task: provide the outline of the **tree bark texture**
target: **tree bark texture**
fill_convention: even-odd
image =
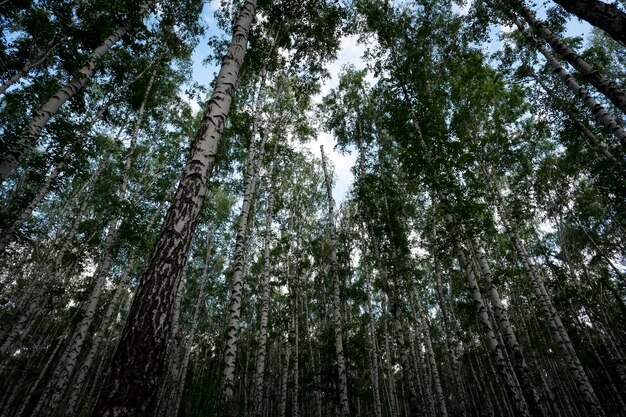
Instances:
[[[240,68],[244,58],[250,29],[255,15],[256,0],[246,0],[242,6],[234,26],[232,42],[222,64],[213,93],[204,114],[192,148],[190,157],[184,168],[176,195],[167,213],[160,233],[151,251],[145,271],[141,278],[117,349],[114,355],[109,374],[100,394],[93,417],[127,417],[151,416],[156,406],[158,389],[165,366],[165,353],[171,326],[171,314],[177,288],[184,271],[191,242],[207,190],[208,182],[233,96]]]
[[[322,164],[328,200],[328,217],[331,253],[330,255],[331,271],[333,279],[333,313],[335,332],[335,348],[337,359],[337,369],[339,381],[339,396],[341,417],[347,417],[350,413],[347,386],[347,375],[343,344],[343,323],[341,309],[342,304],[341,299],[339,269],[336,250],[336,232],[334,216],[334,203],[330,178],[327,169],[326,157],[324,153],[323,145],[321,145]]]
[[[262,276],[261,297],[260,326],[258,336],[258,343],[254,384],[254,401],[253,405],[254,409],[253,414],[256,417],[261,417],[263,409],[263,398],[265,367],[267,348],[268,324],[270,304],[270,275],[271,261],[270,257],[271,243],[271,234],[274,199],[274,187],[270,185],[268,192],[268,198],[266,203],[264,244],[263,259],[264,264]]]
[[[125,25],[119,27],[105,39],[103,43],[94,50],[88,59],[86,64],[79,70],[79,75],[74,78],[45,103],[39,111],[33,116],[25,130],[17,141],[9,146],[7,154],[2,156],[2,160],[0,160],[0,182],[3,182],[14,170],[22,158],[34,147],[41,131],[52,117],[56,114],[63,105],[66,102],[76,95],[89,81],[94,76],[97,62],[110,50],[112,46],[122,39],[128,32],[129,26]]]
[[[577,54],[557,36],[552,33],[542,21],[538,20],[531,10],[522,4],[520,11],[521,14],[527,22],[536,32],[544,40],[564,59],[578,71],[585,80],[593,85],[597,90],[603,94],[619,109],[626,115],[626,93],[614,82],[607,79],[605,75],[595,69],[581,57]]]
[[[260,143],[258,152],[255,152],[254,147],[256,136],[256,122],[251,137],[251,141],[248,151],[248,158],[245,179],[245,189],[235,242],[235,254],[233,264],[233,274],[229,312],[230,316],[227,331],[224,376],[221,401],[228,412],[234,414],[235,403],[233,405],[236,357],[239,334],[242,293],[245,275],[246,259],[246,239],[248,232],[248,220],[250,216],[251,208],[255,195],[256,183],[260,174],[265,144],[269,135],[263,135]]]
[[[622,145],[626,147],[626,131],[588,92],[585,88],[579,85],[571,74],[570,74],[562,67],[557,59],[544,47],[538,43],[536,43],[530,34],[524,27],[520,20],[516,18],[515,23],[523,36],[536,46],[541,53],[548,61],[554,72],[576,96],[582,100],[585,105],[600,122],[608,130],[619,140]]]
[[[517,257],[530,281],[532,289],[539,302],[541,311],[548,325],[554,343],[559,346],[567,367],[585,404],[593,415],[599,417],[604,416],[604,411],[601,406],[585,371],[581,364],[558,314],[554,308],[550,297],[543,284],[543,280],[527,252],[524,244],[508,215],[506,206],[497,189],[495,189],[493,179],[487,169],[483,167],[483,172],[491,188],[497,209],[507,233],[511,241]]]

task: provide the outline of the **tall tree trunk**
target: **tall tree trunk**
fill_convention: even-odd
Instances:
[[[183,396],[186,380],[188,366],[198,325],[202,307],[206,303],[205,296],[206,288],[208,284],[208,266],[211,255],[211,243],[210,234],[208,234],[205,260],[198,295],[196,302],[192,319],[191,328],[187,340],[182,361],[179,375],[177,375],[177,383],[172,393],[171,411],[169,415],[174,417],[178,415],[181,401]]]
[[[271,263],[270,258],[271,242],[272,222],[274,198],[275,190],[270,179],[265,217],[265,234],[264,238],[263,267],[261,293],[260,327],[259,327],[254,384],[253,416],[257,417],[261,417],[263,409],[263,394],[264,386],[265,364],[267,349],[268,322],[270,303],[270,273]],[[274,159],[276,153],[274,150]]]
[[[434,387],[436,397],[439,408],[439,415],[445,417],[449,414],[448,413],[436,359],[434,353],[430,332],[430,324],[427,310],[425,313],[423,310],[418,296],[413,293],[413,297],[417,311],[414,311],[415,319],[419,321],[420,326],[421,324],[424,340],[425,348],[431,371]]]
[[[54,412],[60,401],[76,366],[82,349],[85,338],[94,319],[101,293],[105,285],[107,276],[112,263],[118,235],[120,219],[115,217],[109,223],[101,260],[94,274],[94,285],[82,320],[74,336],[70,350],[66,351],[61,362],[62,368],[56,369],[61,373],[56,374],[56,385],[49,394],[49,401],[46,394],[41,398],[47,402],[42,410],[42,415],[46,416]],[[155,66],[145,91],[143,99],[137,114],[125,162],[122,180],[117,197],[119,203],[126,201],[126,192],[129,184],[134,154],[140,129],[144,118],[145,107],[151,91],[159,67]]]
[[[606,144],[585,126],[567,106],[563,106],[563,109],[570,119],[583,134],[587,139],[595,150],[601,154],[603,158],[616,163],[617,160],[611,152]],[[532,75],[535,80],[552,99],[556,101],[557,99],[554,94],[538,75],[533,71]]]
[[[507,362],[501,345],[494,330],[487,308],[483,300],[481,292],[473,269],[457,239],[455,239],[455,249],[458,261],[468,281],[468,285],[472,295],[480,323],[486,338],[487,345],[503,384],[508,397],[512,403],[515,415],[518,416],[530,417],[528,406],[521,391],[519,389],[519,384],[515,375],[509,373],[509,366]],[[450,220],[445,223],[451,223],[451,216],[447,215],[446,217]]]
[[[370,372],[372,383],[372,389],[374,400],[374,417],[382,417],[382,407],[380,395],[379,378],[378,348],[376,340],[375,319],[373,312],[371,299],[372,293],[372,288],[370,284],[370,274],[367,265],[364,265],[364,274],[366,298],[366,310],[368,317],[368,334],[370,341],[370,362],[371,360]],[[365,248],[363,248],[362,255],[363,257],[365,253]]]
[[[616,4],[611,4],[596,0],[554,0],[562,7],[569,12],[576,15],[579,18],[604,31],[615,40],[626,46],[626,14],[619,9]]]
[[[71,389],[67,396],[68,400],[65,406],[66,415],[75,415],[79,404],[79,396],[86,385],[89,373],[92,368],[93,363],[100,351],[101,346],[108,336],[113,325],[112,320],[114,315],[119,309],[123,293],[127,290],[133,268],[137,257],[133,254],[129,259],[128,263],[119,281],[113,296],[109,302],[106,310],[98,330],[94,335],[91,347],[71,385]],[[150,234],[155,223],[161,212],[161,208],[162,204],[160,204],[151,217],[145,229],[145,234]],[[96,372],[96,380],[99,375]]]
[[[47,175],[46,180],[40,189],[27,206],[13,223],[5,234],[0,240],[0,252],[3,251],[11,240],[13,236],[20,228],[25,220],[28,219],[33,211],[47,194],[52,184],[61,173],[67,163],[72,155],[70,151],[72,149],[68,149],[65,153],[64,157],[59,161],[51,172]]]
[[[461,375],[456,346],[456,342],[453,340],[452,336],[447,304],[443,290],[443,285],[440,266],[437,258],[435,258],[435,275],[437,288],[438,302],[442,316],[443,331],[445,335],[446,349],[448,353],[448,360],[450,364],[452,380],[455,390],[456,395],[455,408],[461,416],[467,416],[466,404],[467,402],[463,385],[463,381]]]
[[[293,377],[292,406],[292,417],[300,417],[300,370],[299,366],[300,356],[299,347],[300,343],[299,318],[300,314],[299,309],[299,304],[298,288],[289,288],[294,297],[294,311],[293,315],[294,329],[293,337],[294,335],[293,370]]]
[[[593,388],[578,358],[559,316],[552,305],[551,299],[544,286],[543,281],[527,252],[524,244],[508,216],[508,212],[503,200],[495,186],[490,173],[483,166],[483,172],[492,192],[496,206],[502,222],[513,245],[516,255],[529,279],[532,288],[539,302],[541,311],[548,325],[553,341],[559,346],[568,369],[576,384],[583,401],[594,416],[604,416],[604,412],[597,398]]]
[[[267,133],[262,136],[258,152],[255,152],[254,146],[256,142],[256,122],[254,122],[248,152],[248,158],[245,179],[245,189],[235,242],[235,252],[233,264],[233,274],[229,312],[230,316],[227,331],[224,376],[221,398],[225,413],[235,416],[235,406],[233,402],[236,358],[239,334],[242,294],[246,263],[245,259],[246,255],[246,239],[248,232],[248,220],[250,216],[250,210],[255,194],[256,183],[260,174],[261,163],[263,159],[264,149],[268,137]]]
[[[387,319],[383,326],[385,332],[384,336],[385,344],[385,357],[386,371],[389,389],[389,414],[391,417],[395,417],[399,416],[398,398],[397,396],[395,376],[392,365],[392,358],[389,340],[390,337],[388,332]],[[387,308],[383,307],[382,311],[385,312]]]
[[[285,351],[284,363],[282,371],[281,382],[280,398],[279,417],[286,417],[287,402],[288,392],[288,384],[290,364],[290,359],[292,347],[288,342]],[[291,322],[293,325],[293,318]]]
[[[528,404],[530,412],[534,416],[541,416],[545,415],[544,408],[532,382],[529,369],[520,347],[517,337],[509,320],[508,314],[497,289],[494,284],[492,279],[491,270],[482,247],[479,242],[478,238],[474,238],[471,243],[472,248],[480,269],[481,274],[486,282],[487,286],[487,291],[489,295],[496,321],[499,325],[504,341],[504,343],[512,357],[512,363],[514,371],[521,385],[521,389]]]
[[[27,75],[30,70],[38,66],[48,59],[51,53],[66,39],[66,35],[62,35],[58,40],[53,39],[49,41],[44,52],[34,60],[29,60],[20,71],[15,74],[8,79],[3,82],[0,86],[0,94],[4,94],[9,87],[10,87]],[[1,97],[0,101],[2,101]]]
[[[215,157],[236,84],[241,64],[244,59],[250,28],[255,15],[256,0],[245,0],[233,29],[233,40],[219,72],[216,85],[200,125],[189,160],[185,166],[175,198],[167,213],[161,232],[152,249],[145,271],[140,280],[120,342],[114,356],[108,378],[104,385],[93,414],[94,417],[133,416],[151,416],[156,406],[156,397],[164,366],[165,352],[171,325],[171,313],[176,291],[187,261],[187,256],[206,192]]]
[[[0,161],[0,182],[3,182],[13,171],[21,160],[35,145],[41,131],[52,117],[58,112],[62,105],[76,95],[89,81],[94,76],[97,62],[111,49],[111,47],[123,38],[127,33],[129,29],[128,24],[119,27],[105,39],[103,43],[94,50],[88,59],[86,64],[78,71],[79,75],[74,78],[52,96],[32,118],[19,139],[8,148],[7,154],[3,155]],[[142,14],[147,10],[147,6],[142,6]]]
[[[335,337],[335,347],[337,359],[337,368],[339,384],[339,395],[341,414],[342,417],[347,417],[350,413],[348,398],[346,366],[343,348],[343,324],[341,310],[342,304],[341,299],[339,269],[336,248],[336,232],[334,216],[334,202],[332,194],[332,187],[330,178],[327,169],[326,157],[324,153],[323,145],[320,146],[322,161],[322,165],[323,169],[328,201],[328,217],[331,255],[330,253],[331,272],[333,279],[333,310]]]
[[[626,115],[626,95],[616,83],[607,79],[605,75],[595,69],[581,57],[577,54],[557,36],[550,31],[542,21],[538,20],[531,10],[522,4],[520,12],[526,21],[542,39],[549,43],[554,50],[577,70],[585,80],[593,85],[597,90],[603,94],[619,109]]]
[[[585,88],[579,85],[571,74],[570,74],[562,67],[557,59],[544,47],[535,41],[519,19],[515,19],[515,23],[522,35],[538,48],[541,53],[545,57],[555,73],[576,96],[580,98],[585,105],[607,130],[609,130],[620,142],[624,146],[626,146],[626,131],[588,92]]]

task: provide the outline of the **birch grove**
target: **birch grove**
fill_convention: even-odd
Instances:
[[[0,417],[193,417],[197,416],[296,417],[498,417],[626,416],[626,204],[625,57],[623,4],[594,1],[505,2],[330,0],[229,1],[163,0],[145,2],[53,0],[0,4]]]

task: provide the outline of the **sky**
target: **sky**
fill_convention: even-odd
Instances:
[[[345,199],[354,179],[351,170],[356,161],[356,152],[343,154],[334,150],[335,140],[332,134],[328,132],[319,131],[316,140],[310,142],[306,145],[314,155],[320,157],[320,145],[324,145],[325,153],[332,162],[335,172],[335,182],[333,192],[334,199],[339,204]],[[223,33],[217,27],[213,15],[214,11],[219,7],[220,0],[207,1],[201,15],[207,29],[205,37],[201,40],[192,57],[193,61],[193,81],[208,87],[215,77],[218,67],[212,64],[206,65],[202,63],[211,52],[207,44],[207,40],[210,36]],[[321,93],[313,99],[318,102],[338,84],[338,77],[342,67],[348,63],[359,69],[365,68],[366,65],[362,57],[366,46],[357,43],[356,35],[342,38],[336,60],[326,65],[331,77],[322,84]],[[567,36],[583,36],[591,30],[590,26],[575,19],[571,19],[567,26]],[[501,25],[492,27],[491,35],[494,40],[488,47],[489,52],[494,52],[501,48],[501,42],[497,39],[499,32],[510,32],[511,28]],[[533,8],[539,18],[545,17],[546,5],[553,2],[543,2]],[[471,5],[470,0],[463,9],[456,8],[456,11],[465,14]],[[198,104],[190,99],[194,110],[199,110]]]

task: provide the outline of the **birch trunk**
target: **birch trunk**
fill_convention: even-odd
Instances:
[[[389,388],[389,414],[391,417],[395,417],[399,416],[398,400],[396,388],[395,377],[392,366],[392,361],[391,350],[389,344],[389,335],[387,329],[387,322],[384,326],[385,332],[384,336],[385,342],[385,357],[387,376]],[[383,306],[383,312],[387,310]]]
[[[102,343],[108,336],[111,325],[113,314],[118,311],[123,293],[125,291],[130,280],[131,272],[134,266],[135,259],[131,258],[119,281],[115,291],[108,305],[99,328],[95,334],[91,347],[70,387],[70,391],[66,397],[68,401],[64,407],[66,411],[67,415],[76,415],[79,398],[85,387],[89,373],[96,358]]]
[[[529,410],[533,416],[545,416],[544,407],[541,401],[532,382],[529,369],[512,326],[509,320],[508,314],[497,289],[494,284],[492,278],[491,270],[482,247],[479,242],[478,238],[474,238],[471,243],[472,248],[480,269],[481,274],[486,282],[488,292],[493,309],[495,319],[499,325],[504,342],[512,358],[512,363],[514,371],[520,383],[523,394],[529,406]]]
[[[250,28],[255,15],[256,0],[247,0],[243,4],[234,26],[232,43],[223,61],[212,96],[206,109],[194,142],[189,160],[184,168],[175,198],[169,209],[160,233],[153,247],[144,273],[141,278],[117,349],[114,355],[109,374],[95,407],[93,417],[134,416],[151,416],[156,406],[156,398],[164,365],[166,345],[171,326],[171,313],[176,291],[186,264],[191,241],[206,192],[209,178],[236,84],[241,64],[244,59]]]
[[[371,347],[370,352],[371,352],[370,356],[371,364],[370,371],[372,383],[372,389],[374,400],[374,417],[382,417],[382,407],[380,395],[379,378],[378,348],[376,343],[375,318],[372,310],[370,276],[367,265],[364,266],[366,301],[366,311],[369,319],[368,326],[368,333]],[[363,249],[363,254],[366,252]]]
[[[555,73],[576,96],[580,98],[585,105],[600,122],[608,130],[618,139],[623,146],[626,146],[626,131],[588,92],[584,87],[580,86],[572,76],[562,67],[557,59],[544,47],[540,43],[535,43],[533,38],[524,27],[522,23],[519,19],[515,19],[515,23],[522,35],[532,43],[534,43],[541,53],[545,57]]]
[[[626,115],[626,95],[616,83],[607,79],[605,75],[595,69],[581,57],[577,54],[557,36],[550,31],[542,21],[538,20],[531,10],[522,3],[520,12],[526,21],[542,39],[546,41],[554,50],[577,70],[586,81],[590,83],[619,109]]]
[[[499,343],[495,334],[479,289],[474,272],[466,258],[464,251],[457,239],[453,237],[454,243],[454,248],[459,264],[467,279],[481,325],[486,336],[490,351],[508,395],[514,405],[515,415],[529,417],[529,412],[527,404],[518,388],[519,384],[514,375],[510,375],[507,368],[507,364],[503,356],[502,347]],[[422,149],[426,164],[432,175],[436,175],[429,151],[424,140],[415,110],[413,106],[405,83],[399,82],[405,103],[409,112],[412,124],[419,144]],[[447,209],[447,198],[437,180],[433,176],[433,187],[446,211]],[[451,231],[456,229],[454,222],[450,214],[445,214],[445,224]],[[393,61],[398,65],[398,58],[392,43],[390,43]]]
[[[89,372],[92,368],[93,363],[100,349],[101,344],[105,341],[109,334],[112,324],[113,314],[118,311],[121,303],[123,293],[128,287],[132,271],[136,260],[135,255],[131,257],[119,281],[113,296],[109,302],[103,318],[97,331],[94,336],[90,350],[84,360],[71,386],[70,393],[66,396],[68,400],[65,407],[67,415],[75,415],[77,411],[78,402],[81,391],[85,388]],[[157,218],[161,211],[161,204],[152,215],[145,230],[146,233],[150,233]]]
[[[24,221],[28,219],[34,210],[47,194],[51,186],[56,180],[61,173],[67,163],[72,155],[71,148],[66,151],[64,156],[56,165],[52,171],[48,174],[44,183],[25,209],[21,213],[18,218],[14,221],[5,235],[0,241],[0,252],[4,250],[11,240],[16,232],[20,229]]]
[[[235,414],[233,401],[236,357],[239,332],[243,284],[245,272],[246,240],[250,210],[254,197],[256,185],[260,172],[267,135],[263,135],[261,141],[258,153],[253,150],[256,138],[256,128],[252,128],[251,142],[248,151],[248,157],[245,180],[245,188],[236,237],[232,284],[229,312],[230,316],[227,333],[224,375],[221,400],[226,410],[225,413]]]
[[[428,316],[428,312],[424,312],[421,306],[418,295],[413,294],[413,298],[416,305],[417,311],[414,312],[415,318],[421,325],[423,333],[425,348],[429,363],[434,386],[435,394],[439,408],[439,415],[444,417],[448,416],[448,413],[439,373],[430,335],[430,324]]]
[[[270,270],[271,266],[270,259],[272,222],[274,198],[274,187],[270,185],[266,206],[264,246],[263,259],[264,263],[262,277],[263,277],[261,293],[262,294],[261,301],[260,324],[258,339],[258,344],[256,360],[256,366],[254,382],[254,408],[253,415],[256,417],[261,417],[263,408],[263,398],[265,367],[265,363],[267,352],[268,321],[270,304]],[[276,152],[274,150],[274,158]]]
[[[172,404],[172,409],[171,416],[178,416],[180,405],[184,391],[188,366],[197,329],[202,306],[205,304],[205,294],[208,283],[208,265],[211,255],[211,242],[210,235],[207,244],[207,250],[198,298],[197,298],[194,310],[191,327],[181,366],[180,372],[178,376],[178,382],[173,392],[174,396]]]
[[[593,148],[601,154],[603,158],[615,162],[618,161],[611,152],[606,144],[585,126],[582,122],[577,119],[575,114],[571,110],[564,106],[563,109],[570,119],[589,141]],[[533,78],[552,99],[557,100],[553,93],[540,77],[533,72]]]
[[[464,251],[457,240],[454,245],[458,261],[468,281],[468,285],[472,295],[480,323],[486,338],[487,345],[503,384],[508,397],[513,405],[515,415],[518,416],[530,417],[528,406],[522,394],[518,388],[519,384],[514,376],[509,373],[508,367],[501,344],[499,343],[491,322],[486,305],[484,303],[477,280],[472,267],[466,258]]]
[[[340,281],[336,248],[336,233],[334,215],[334,202],[332,194],[332,188],[329,175],[327,171],[326,158],[324,152],[323,145],[320,146],[322,161],[322,165],[328,200],[328,218],[331,252],[330,257],[331,269],[333,280],[333,311],[335,334],[335,348],[337,359],[337,369],[339,381],[339,394],[341,417],[347,417],[350,413],[347,386],[347,380],[346,367],[343,346],[343,327],[341,309]]]
[[[372,388],[374,399],[374,417],[382,417],[382,404],[380,396],[379,370],[378,355],[378,349],[376,340],[375,319],[372,309],[371,294],[370,271],[365,263],[363,272],[365,277],[365,288],[367,300],[366,301],[367,314],[369,318],[368,330],[371,348],[371,367],[370,372],[372,380]],[[359,136],[359,173],[358,180],[364,194],[365,192],[365,150],[362,141]],[[361,204],[360,206],[367,223],[369,218],[367,204]],[[366,234],[365,230],[362,230],[362,243],[365,243]],[[367,245],[363,244],[361,249],[364,255],[367,251]]]
[[[300,385],[299,362],[300,358],[299,345],[299,304],[298,289],[291,288],[291,290],[295,296],[294,303],[294,312],[293,316],[294,328],[294,347],[293,370],[293,381],[292,404],[292,413],[293,417],[300,417]]]
[[[78,71],[79,75],[72,80],[52,96],[32,118],[19,139],[9,147],[6,155],[4,155],[0,161],[0,182],[3,182],[14,170],[23,157],[34,147],[41,131],[52,117],[56,114],[63,105],[66,102],[76,95],[89,81],[94,76],[97,62],[110,50],[112,46],[122,39],[127,33],[129,29],[129,25],[124,25],[119,27],[105,39],[103,43],[94,50],[88,59],[86,64]],[[143,13],[148,8],[143,6]]]
[[[490,173],[483,167],[484,174],[492,191],[495,203],[503,224],[512,243],[517,256],[529,280],[540,305],[540,309],[548,325],[552,339],[560,348],[568,370],[576,383],[579,392],[585,404],[593,415],[598,417],[604,416],[604,412],[598,400],[591,384],[579,360],[558,314],[552,305],[549,295],[545,289],[542,278],[539,274],[512,222],[509,218],[507,210],[503,200],[493,183]]]
[[[54,412],[63,396],[68,383],[78,362],[85,338],[93,321],[100,298],[101,293],[104,287],[113,260],[115,245],[117,241],[120,218],[114,218],[109,223],[101,260],[94,274],[94,286],[87,305],[85,309],[85,313],[74,336],[71,348],[65,354],[61,361],[62,367],[56,377],[56,385],[49,394],[42,397],[44,401],[50,396],[42,412],[44,416]],[[144,118],[145,106],[150,95],[152,86],[159,68],[155,66],[146,88],[142,102],[138,111],[126,157],[122,180],[117,197],[119,202],[126,201],[126,193],[130,178],[134,153],[137,143],[138,135]]]
[[[291,351],[292,347],[289,343],[286,349],[283,370],[281,378],[280,404],[279,413],[279,417],[286,417],[287,400],[288,388],[289,370]]]
[[[0,85],[0,94],[4,94],[7,89],[26,76],[31,69],[36,67],[43,63],[58,46],[65,40],[66,36],[65,35],[56,40],[50,40],[46,46],[46,49],[36,60],[32,61],[28,61],[20,71],[5,81]],[[0,98],[0,102],[3,100]]]
[[[455,408],[461,416],[467,416],[466,404],[467,402],[460,371],[460,367],[457,354],[456,343],[452,338],[450,322],[447,305],[444,295],[440,268],[438,260],[435,257],[435,273],[437,289],[438,301],[442,316],[443,329],[445,335],[446,349],[448,353],[448,359],[450,363],[452,381],[454,385],[456,395]]]

